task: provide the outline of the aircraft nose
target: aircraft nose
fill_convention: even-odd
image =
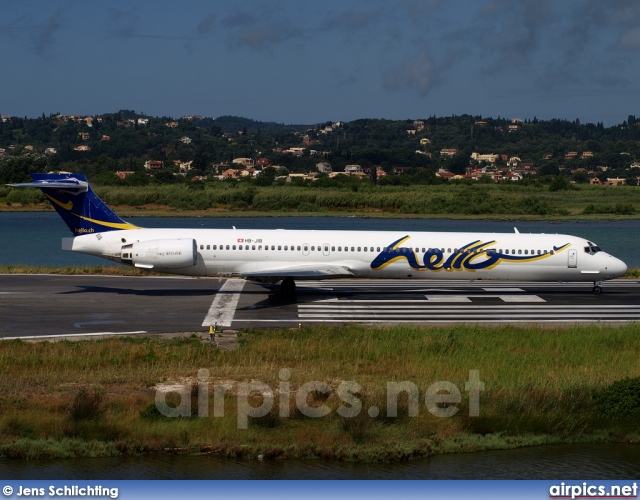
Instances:
[[[614,277],[618,277],[622,276],[626,274],[628,268],[626,264],[621,260],[614,257],[611,257],[612,262],[608,262],[607,265],[608,270],[612,273]]]

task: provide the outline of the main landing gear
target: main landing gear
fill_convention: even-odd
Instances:
[[[280,294],[283,299],[290,300],[296,300],[296,284],[293,278],[288,277],[282,280],[280,287]]]
[[[595,281],[594,284],[592,291],[594,294],[599,295],[602,291],[602,287],[604,283],[603,281]]]

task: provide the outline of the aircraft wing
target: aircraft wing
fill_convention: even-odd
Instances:
[[[237,273],[241,276],[249,278],[286,278],[288,277],[302,279],[312,279],[348,277],[354,276],[347,266],[336,264],[325,264],[321,265],[307,265],[291,266],[271,268],[267,268]]]

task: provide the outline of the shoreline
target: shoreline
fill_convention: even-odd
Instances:
[[[519,436],[505,436],[500,433],[481,436],[473,435],[453,437],[435,441],[426,440],[408,445],[399,444],[389,447],[371,446],[367,447],[351,446],[336,448],[319,449],[313,446],[281,445],[265,446],[257,444],[228,445],[222,444],[191,448],[178,446],[155,450],[147,449],[130,450],[120,442],[87,441],[70,438],[58,440],[42,440],[20,439],[13,442],[0,444],[0,459],[23,460],[45,460],[168,455],[195,456],[209,455],[232,459],[267,460],[328,460],[340,462],[371,463],[393,463],[424,459],[438,455],[506,450],[539,446],[582,444],[640,444],[640,434],[619,435],[616,430],[571,438],[556,436],[525,435]]]
[[[124,219],[141,217],[152,218],[178,218],[182,217],[195,218],[268,218],[291,217],[341,217],[371,219],[379,218],[384,219],[434,219],[469,220],[522,221],[547,221],[552,224],[561,222],[580,221],[598,222],[603,221],[640,220],[640,212],[632,215],[594,214],[551,215],[539,216],[523,214],[519,215],[507,214],[500,215],[490,214],[473,215],[459,214],[409,214],[385,211],[322,211],[318,212],[280,211],[222,210],[218,209],[194,210],[173,209],[169,207],[159,208],[137,208],[121,205],[112,205],[111,209]],[[55,213],[54,209],[47,205],[37,206],[15,206],[7,207],[0,204],[0,213]]]

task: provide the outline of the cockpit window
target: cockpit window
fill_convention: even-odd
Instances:
[[[585,252],[592,255],[595,255],[596,253],[601,251],[601,249],[597,246],[590,242],[588,242],[588,246],[584,248]]]

